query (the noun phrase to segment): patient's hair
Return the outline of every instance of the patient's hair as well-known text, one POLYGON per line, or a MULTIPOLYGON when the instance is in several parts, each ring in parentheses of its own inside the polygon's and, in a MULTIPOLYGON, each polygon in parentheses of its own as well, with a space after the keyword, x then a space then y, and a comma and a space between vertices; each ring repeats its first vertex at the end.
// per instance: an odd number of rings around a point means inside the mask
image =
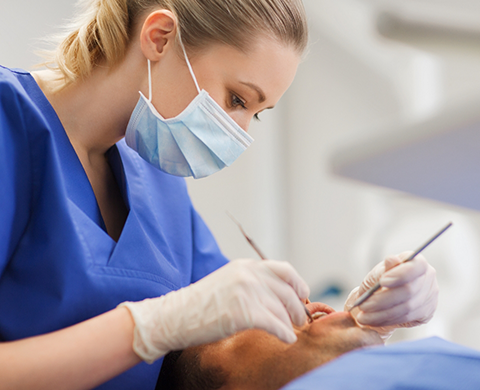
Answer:
POLYGON ((195 353, 191 356, 185 356, 183 351, 174 351, 165 356, 161 370, 157 381, 156 390, 217 390, 223 387, 226 383, 227 379, 227 375, 221 368, 215 367, 202 367, 199 354, 195 353))

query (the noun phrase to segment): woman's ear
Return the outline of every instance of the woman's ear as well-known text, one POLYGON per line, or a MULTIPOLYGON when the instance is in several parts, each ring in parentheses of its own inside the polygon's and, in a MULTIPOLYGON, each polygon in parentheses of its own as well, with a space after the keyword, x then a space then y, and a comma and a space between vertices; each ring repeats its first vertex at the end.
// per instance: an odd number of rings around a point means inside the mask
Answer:
POLYGON ((140 39, 141 49, 146 58, 152 61, 159 61, 166 51, 174 48, 177 25, 176 17, 171 11, 163 9, 151 13, 145 20, 140 35, 140 39))

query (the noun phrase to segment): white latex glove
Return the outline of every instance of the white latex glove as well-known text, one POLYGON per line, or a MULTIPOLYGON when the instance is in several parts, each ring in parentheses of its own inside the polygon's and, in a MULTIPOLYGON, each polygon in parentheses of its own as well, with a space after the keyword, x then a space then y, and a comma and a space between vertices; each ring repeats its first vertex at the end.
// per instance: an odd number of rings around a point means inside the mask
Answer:
POLYGON ((358 307, 359 311, 354 310, 352 314, 360 325, 371 327, 377 331, 384 340, 389 339, 395 328, 404 327, 412 327, 426 323, 432 318, 437 306, 439 289, 436 278, 436 271, 426 260, 422 255, 417 255, 414 260, 395 266, 410 256, 414 252, 404 252, 396 256, 390 256, 375 266, 366 277, 360 286, 351 292, 345 304, 345 310, 349 310, 360 296, 379 280, 382 287, 372 296, 358 307))
POLYGON ((259 328, 271 333, 287 343, 293 343, 297 339, 291 323, 301 326, 306 322, 306 316, 300 298, 305 299, 309 296, 309 287, 289 263, 272 260, 257 261, 253 260, 237 260, 229 263, 196 283, 158 298, 148 299, 138 302, 125 302, 118 306, 126 306, 130 311, 135 323, 134 350, 142 359, 150 363, 172 351, 222 339, 239 331, 251 328, 259 328))

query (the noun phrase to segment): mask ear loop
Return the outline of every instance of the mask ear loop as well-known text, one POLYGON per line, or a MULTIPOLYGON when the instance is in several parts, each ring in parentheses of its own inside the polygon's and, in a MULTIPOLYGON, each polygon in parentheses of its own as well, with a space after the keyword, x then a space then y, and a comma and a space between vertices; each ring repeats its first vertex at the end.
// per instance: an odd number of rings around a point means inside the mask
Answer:
MULTIPOLYGON (((187 65, 194 82, 197 90, 200 95, 201 91, 193 70, 193 69, 189 60, 184 46, 180 35, 180 30, 179 33, 179 42, 182 48, 187 65)), ((152 100, 152 87, 151 66, 151 62, 148 58, 147 63, 148 61, 148 76, 149 92, 149 96, 148 101, 151 102, 152 100)))
POLYGON ((151 104, 152 98, 152 86, 151 69, 151 62, 148 58, 147 63, 148 61, 148 76, 149 92, 149 96, 148 100, 151 104))
POLYGON ((201 93, 201 91, 196 78, 189 60, 184 46, 181 38, 180 31, 179 29, 178 32, 179 42, 183 51, 186 62, 191 75, 194 81, 196 87, 199 94, 201 93))

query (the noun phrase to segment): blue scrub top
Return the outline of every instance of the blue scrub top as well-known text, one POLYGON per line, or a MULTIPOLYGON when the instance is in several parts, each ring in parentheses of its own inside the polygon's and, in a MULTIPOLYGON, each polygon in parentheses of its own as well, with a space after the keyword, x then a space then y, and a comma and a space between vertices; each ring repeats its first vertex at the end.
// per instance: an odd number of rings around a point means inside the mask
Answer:
POLYGON ((281 390, 310 390, 314 389, 337 390, 353 389, 386 390, 414 389, 423 390, 467 390, 480 389, 480 351, 461 346, 436 337, 395 344, 383 347, 366 348, 348 353, 308 373, 285 386, 281 390))
MULTIPOLYGON (((113 241, 107 233, 91 186, 84 170, 53 108, 28 72, 0 67, 0 341, 14 340, 54 331, 72 325, 110 310, 123 301, 136 301, 165 294, 198 280, 227 262, 205 224, 193 208, 183 179, 166 174, 152 167, 122 141, 110 149, 108 157, 129 212, 126 222, 118 242, 113 241)), ((161 363, 161 359, 152 365, 142 363, 98 388, 103 389, 154 389, 161 363)))

